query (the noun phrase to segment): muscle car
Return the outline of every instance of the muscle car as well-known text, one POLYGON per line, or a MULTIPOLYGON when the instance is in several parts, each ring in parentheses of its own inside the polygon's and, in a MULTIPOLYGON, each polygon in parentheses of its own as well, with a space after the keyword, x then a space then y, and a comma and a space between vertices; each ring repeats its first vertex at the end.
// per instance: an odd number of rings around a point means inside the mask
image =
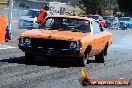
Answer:
POLYGON ((36 56, 40 55, 43 56, 50 56, 68 57, 72 57, 76 59, 79 63, 81 66, 85 66, 89 57, 95 56, 95 61, 98 63, 104 63, 104 56, 107 55, 107 50, 110 45, 111 45, 112 41, 112 33, 105 30, 104 29, 100 24, 93 19, 91 18, 75 16, 49 16, 51 17, 47 17, 43 23, 39 26, 39 29, 35 29, 26 31, 20 34, 19 40, 19 44, 18 44, 20 49, 25 52, 25 59, 29 62, 31 62, 35 57, 36 56))

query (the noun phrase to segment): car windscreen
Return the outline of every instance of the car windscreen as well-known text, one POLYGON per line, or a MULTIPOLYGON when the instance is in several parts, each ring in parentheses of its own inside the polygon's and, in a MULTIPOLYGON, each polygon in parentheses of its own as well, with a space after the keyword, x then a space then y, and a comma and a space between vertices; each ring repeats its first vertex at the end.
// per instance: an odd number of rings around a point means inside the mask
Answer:
POLYGON ((120 18, 120 21, 130 21, 130 18, 120 18))
POLYGON ((115 20, 115 17, 109 17, 110 22, 111 21, 115 20))
POLYGON ((103 17, 104 20, 108 20, 108 17, 103 17))
POLYGON ((92 18, 96 20, 100 19, 99 18, 98 16, 87 16, 88 18, 92 18))
POLYGON ((81 19, 70 18, 60 17, 48 17, 44 23, 40 25, 40 28, 43 28, 49 30, 59 30, 66 31, 81 32, 90 32, 90 28, 89 21, 85 21, 81 19))
POLYGON ((38 11, 33 10, 29 10, 25 15, 25 16, 29 16, 36 17, 38 13, 38 11))
POLYGON ((108 17, 103 17, 104 20, 111 21, 115 20, 115 17, 111 17, 107 16, 108 17))

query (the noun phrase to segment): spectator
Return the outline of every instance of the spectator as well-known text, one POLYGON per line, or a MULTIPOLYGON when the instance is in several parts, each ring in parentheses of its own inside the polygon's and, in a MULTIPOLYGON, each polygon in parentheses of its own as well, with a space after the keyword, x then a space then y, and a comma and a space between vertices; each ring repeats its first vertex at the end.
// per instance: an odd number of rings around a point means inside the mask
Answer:
POLYGON ((47 5, 43 7, 39 12, 37 18, 37 23, 43 23, 44 19, 49 15, 50 15, 47 11, 49 10, 49 6, 47 5))

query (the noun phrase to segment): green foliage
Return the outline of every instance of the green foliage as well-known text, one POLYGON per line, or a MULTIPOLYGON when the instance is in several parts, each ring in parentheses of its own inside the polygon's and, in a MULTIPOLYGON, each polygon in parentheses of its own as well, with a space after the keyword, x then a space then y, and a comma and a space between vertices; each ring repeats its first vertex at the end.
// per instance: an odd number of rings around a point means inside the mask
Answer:
POLYGON ((79 0, 79 4, 80 8, 82 8, 86 13, 87 14, 95 14, 106 15, 110 14, 115 8, 117 10, 118 9, 117 0, 79 0))
POLYGON ((84 11, 85 11, 86 14, 94 14, 96 13, 102 15, 109 15, 114 14, 115 16, 117 11, 118 12, 119 10, 125 14, 126 15, 132 15, 132 0, 68 0, 73 6, 77 5, 84 11))
POLYGON ((91 14, 102 13, 100 11, 100 7, 97 5, 99 4, 98 0, 79 0, 79 4, 80 8, 84 10, 86 13, 87 14, 91 14))
POLYGON ((75 6, 79 4, 79 0, 68 0, 72 5, 72 6, 76 7, 75 6))

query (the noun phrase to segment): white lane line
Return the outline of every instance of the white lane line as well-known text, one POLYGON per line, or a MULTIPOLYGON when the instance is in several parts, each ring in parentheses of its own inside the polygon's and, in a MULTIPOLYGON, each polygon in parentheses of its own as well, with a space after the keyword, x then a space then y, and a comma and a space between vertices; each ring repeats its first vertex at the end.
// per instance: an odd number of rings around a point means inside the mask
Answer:
POLYGON ((14 48, 18 48, 16 47, 5 45, 0 44, 0 49, 5 49, 14 48))

